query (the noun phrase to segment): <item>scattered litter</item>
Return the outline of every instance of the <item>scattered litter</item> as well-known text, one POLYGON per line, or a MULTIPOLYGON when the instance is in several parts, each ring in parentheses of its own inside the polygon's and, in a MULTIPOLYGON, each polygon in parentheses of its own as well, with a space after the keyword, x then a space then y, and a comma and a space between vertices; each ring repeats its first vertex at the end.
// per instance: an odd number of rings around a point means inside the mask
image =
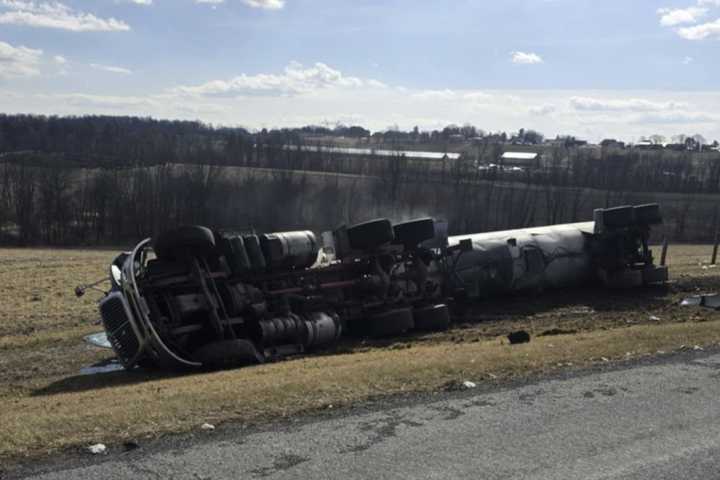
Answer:
POLYGON ((685 298, 680 303, 681 306, 700 306, 715 309, 720 309, 720 295, 713 293, 709 294, 697 295, 685 298))
POLYGON ((131 440, 129 441, 125 441, 123 444, 123 448, 125 452, 129 452, 140 448, 140 445, 136 442, 131 440))
POLYGON ((113 349, 107 337, 106 332, 99 332, 97 333, 91 334, 84 337, 84 341, 88 344, 95 347, 107 349, 113 349))
POLYGON ((498 377, 495 375, 491 373, 487 373, 489 374, 487 375, 493 379, 497 379, 498 377))
POLYGON ((117 359, 113 358, 114 359, 105 360, 84 368, 80 369, 80 375, 93 375, 98 374, 115 372, 124 370, 124 368, 117 359))
MULTIPOLYGON (((473 382, 469 381, 464 381, 462 382, 453 380, 448 382, 443 385, 442 389, 449 392, 460 391, 469 389, 476 388, 477 385, 473 382)), ((493 378, 497 378, 491 374, 488 374, 493 378)))
POLYGON ((94 455, 105 454, 107 453, 107 448, 104 444, 100 443, 87 447, 88 452, 94 455))
POLYGON ((511 345, 526 343, 530 343, 530 336, 528 332, 521 330, 522 331, 511 332, 507 337, 511 345))
POLYGON ((202 430, 211 431, 215 429, 215 426, 211 424, 207 423, 203 423, 201 427, 202 430))
POLYGON ((703 265, 701 268, 704 270, 713 269, 717 267, 717 265, 713 264, 711 265, 703 265))
POLYGON ((656 315, 651 315, 649 318, 650 321, 654 321, 656 322, 661 320, 660 317, 654 316, 656 315))
POLYGON ((539 337, 546 336, 566 335, 573 334, 577 333, 577 330, 569 329, 552 328, 543 332, 538 335, 539 337))
POLYGON ((656 353, 656 354, 661 355, 665 354, 666 352, 662 350, 658 350, 656 353))
POLYGON ((611 361, 606 357, 601 357, 601 359, 602 361, 607 363, 607 362, 611 361))
POLYGON ((327 409, 333 409, 333 404, 329 404, 327 407, 327 409))
POLYGON ((703 348, 698 345, 695 345, 693 348, 693 350, 698 351, 703 351, 703 348))

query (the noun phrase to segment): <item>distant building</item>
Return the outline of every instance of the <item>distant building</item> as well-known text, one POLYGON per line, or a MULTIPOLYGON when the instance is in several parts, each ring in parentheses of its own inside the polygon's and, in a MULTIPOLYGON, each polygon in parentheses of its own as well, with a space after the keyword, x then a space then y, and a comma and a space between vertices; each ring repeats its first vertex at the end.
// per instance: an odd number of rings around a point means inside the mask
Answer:
POLYGON ((518 167, 528 169, 535 169, 540 168, 541 156, 538 152, 517 152, 509 151, 502 154, 498 163, 501 168, 518 167))
POLYGON ((615 139, 605 139, 600 142, 600 146, 603 148, 611 148, 624 149, 625 147, 625 143, 621 141, 619 141, 615 139))

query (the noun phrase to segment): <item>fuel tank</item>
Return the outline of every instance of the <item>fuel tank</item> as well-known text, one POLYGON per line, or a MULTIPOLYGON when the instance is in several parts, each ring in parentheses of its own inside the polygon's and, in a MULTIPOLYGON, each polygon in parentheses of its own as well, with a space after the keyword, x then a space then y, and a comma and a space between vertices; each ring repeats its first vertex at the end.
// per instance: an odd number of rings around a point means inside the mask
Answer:
POLYGON ((295 231, 293 232, 282 232, 266 234, 260 236, 260 244, 268 266, 271 268, 291 268, 300 269, 312 266, 317 260, 319 249, 319 244, 315 235, 312 231, 295 231))

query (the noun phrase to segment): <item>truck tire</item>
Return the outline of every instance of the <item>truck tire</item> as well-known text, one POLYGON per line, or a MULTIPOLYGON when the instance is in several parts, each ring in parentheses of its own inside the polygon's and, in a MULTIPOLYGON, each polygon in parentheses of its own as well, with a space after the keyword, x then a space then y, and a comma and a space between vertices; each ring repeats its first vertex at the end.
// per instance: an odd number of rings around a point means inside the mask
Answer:
POLYGON ((661 224, 663 220, 660 211, 659 205, 655 203, 651 204, 639 205, 634 207, 634 214, 636 223, 640 225, 654 225, 661 224))
POLYGON ((363 321, 363 329, 364 334, 370 337, 377 338, 402 334, 410 330, 414 327, 414 322, 411 308, 401 308, 399 309, 394 309, 370 316, 363 321))
POLYGON ((378 219, 349 226, 346 231, 348 241, 351 249, 363 251, 374 250, 383 245, 392 242, 394 238, 393 228, 391 222, 387 219, 378 219))
POLYGON ((436 305, 418 308, 414 309, 413 315, 416 330, 432 332, 435 331, 444 331, 448 329, 450 325, 450 315, 448 306, 443 304, 436 305))
POLYGON ((643 285, 643 271, 634 269, 625 269, 605 274, 603 279, 605 287, 612 289, 624 289, 635 288, 643 285))
POLYGON ((160 234, 153 243, 153 249, 158 258, 163 259, 172 259, 189 255, 204 256, 210 253, 215 249, 216 243, 215 238, 211 230, 205 227, 199 226, 182 226, 175 229, 166 231, 160 234))
POLYGON ((261 249, 259 239, 257 235, 248 235, 243 237, 243 242, 251 267, 255 271, 264 271, 267 265, 266 260, 261 249))
POLYGON ((435 221, 431 218, 422 218, 397 224, 393 226, 394 236, 394 243, 403 245, 407 248, 413 248, 425 241, 435 238, 435 221))
POLYGON ((643 282, 645 285, 660 284, 664 283, 668 281, 668 268, 665 266, 650 266, 645 268, 642 272, 643 278, 643 282))

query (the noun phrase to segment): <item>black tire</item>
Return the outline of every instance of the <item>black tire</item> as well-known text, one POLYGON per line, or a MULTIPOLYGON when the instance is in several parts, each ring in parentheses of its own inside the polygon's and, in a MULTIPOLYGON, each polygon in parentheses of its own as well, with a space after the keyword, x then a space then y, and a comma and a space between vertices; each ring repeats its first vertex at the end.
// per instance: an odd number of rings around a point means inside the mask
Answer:
POLYGON ((235 340, 227 340, 209 343, 204 345, 194 352, 192 356, 194 361, 202 363, 203 367, 210 368, 222 368, 235 367, 258 364, 264 361, 263 357, 249 340, 237 339, 235 340))
POLYGON ((370 337, 377 338, 402 334, 414 328, 414 320, 411 308, 401 308, 399 309, 394 309, 370 316, 363 321, 363 329, 364 334, 370 337))
POLYGON ((255 271, 265 271, 267 263, 260 246, 258 235, 248 235, 243 237, 243 241, 251 267, 255 271))
POLYGON ((394 243, 403 245, 407 248, 412 248, 416 247, 420 244, 435 237, 435 223, 433 218, 423 218, 396 224, 393 228, 395 238, 394 243))
POLYGON ((634 208, 631 206, 623 206, 606 209, 603 212, 603 222, 605 227, 612 228, 622 228, 631 226, 635 224, 634 208))
POLYGON ((668 274, 668 270, 667 266, 650 266, 645 268, 642 272, 643 278, 643 282, 645 285, 662 284, 668 281, 669 277, 668 274))
POLYGON ((655 203, 656 204, 651 204, 639 205, 634 207, 634 214, 636 223, 640 225, 654 225, 661 224, 663 221, 659 205, 655 203))
POLYGON ((238 275, 245 273, 250 269, 250 262, 245 249, 244 244, 241 238, 237 236, 227 238, 223 238, 219 242, 222 251, 233 274, 238 275))
POLYGON ((200 226, 181 226, 181 227, 163 232, 157 237, 153 243, 153 248, 158 258, 163 259, 172 259, 187 256, 204 256, 210 254, 215 250, 216 244, 215 237, 210 229, 200 226))
POLYGON ((394 238, 394 234, 392 225, 390 221, 386 219, 377 219, 351 226, 346 229, 347 238, 351 249, 363 251, 374 250, 383 245, 392 242, 394 238))
POLYGON ((450 325, 450 314, 448 306, 444 304, 438 304, 438 305, 416 308, 413 313, 415 328, 415 330, 432 332, 437 331, 444 331, 448 329, 450 325))

